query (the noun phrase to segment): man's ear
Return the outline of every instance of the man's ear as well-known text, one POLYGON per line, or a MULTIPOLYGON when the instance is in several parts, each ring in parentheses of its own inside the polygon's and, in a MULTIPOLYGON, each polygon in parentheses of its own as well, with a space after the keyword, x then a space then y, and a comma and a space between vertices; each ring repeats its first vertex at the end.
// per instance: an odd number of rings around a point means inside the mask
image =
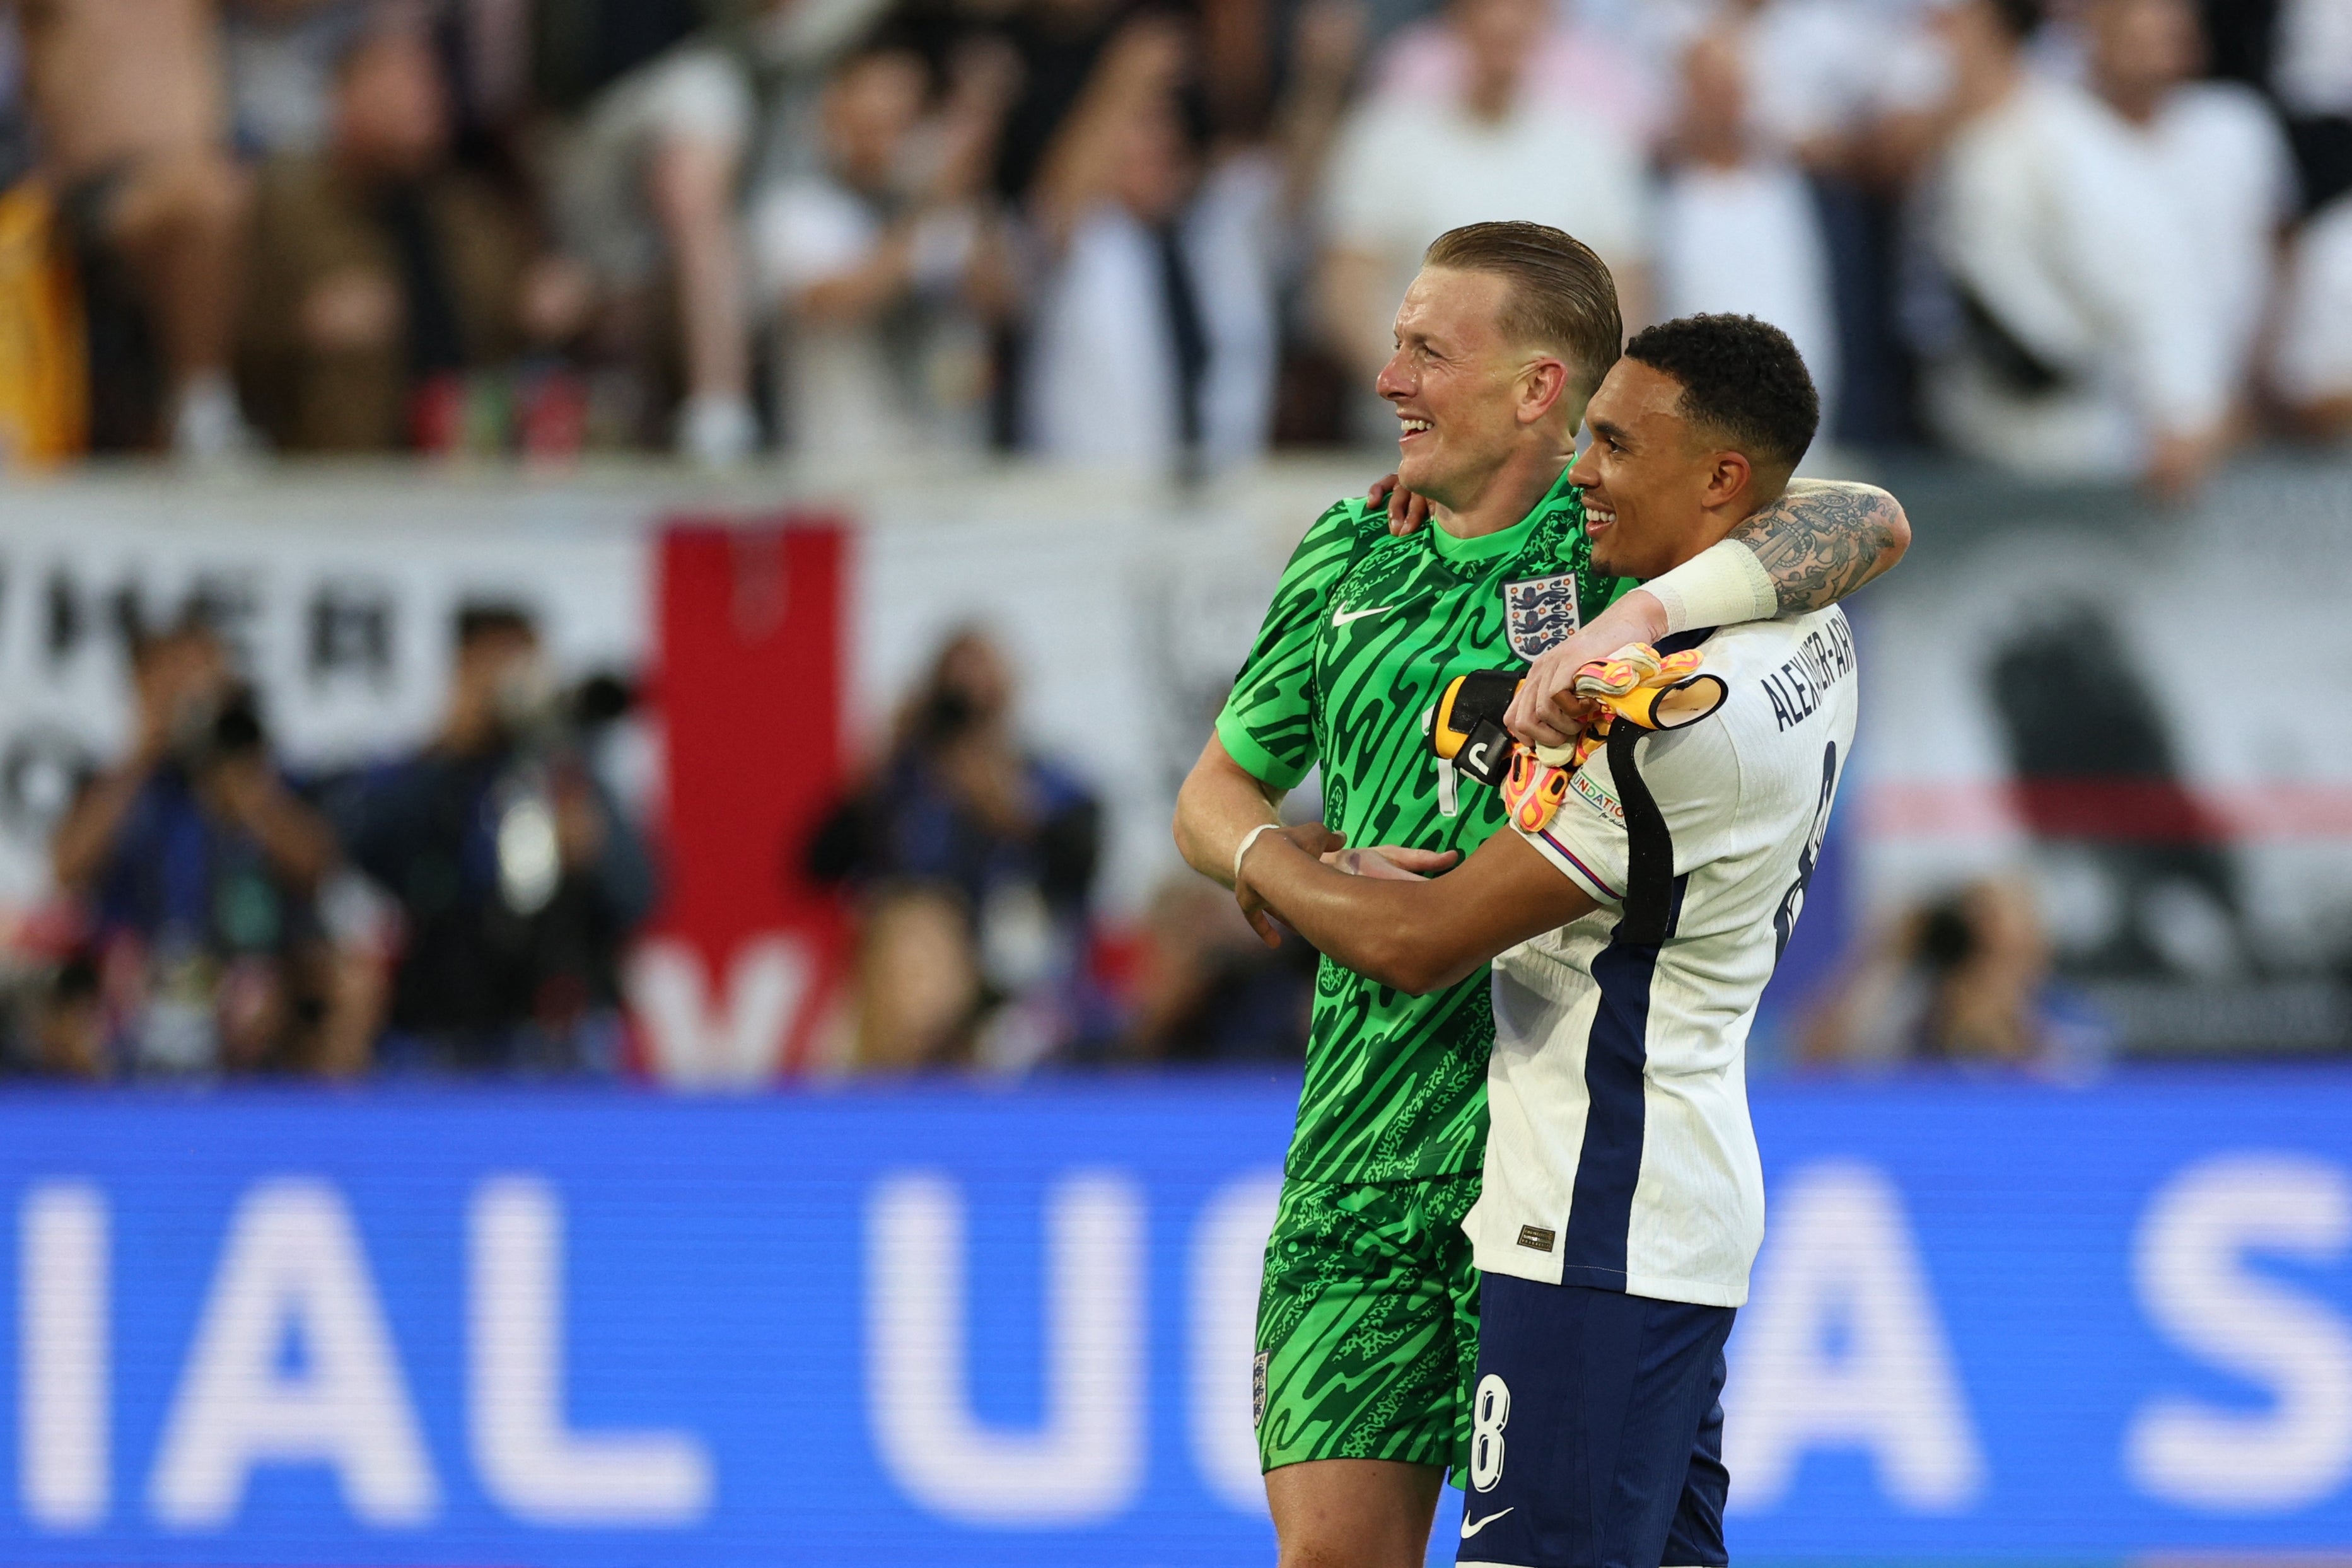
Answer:
POLYGON ((1710 508, 1723 507, 1738 501, 1758 476, 1748 456, 1736 450, 1720 449, 1712 455, 1710 470, 1702 503, 1710 508))
POLYGON ((1522 371, 1522 391, 1518 414, 1519 422, 1524 424, 1534 423, 1547 418, 1569 393, 1570 378, 1565 361, 1547 356, 1532 360, 1522 371))

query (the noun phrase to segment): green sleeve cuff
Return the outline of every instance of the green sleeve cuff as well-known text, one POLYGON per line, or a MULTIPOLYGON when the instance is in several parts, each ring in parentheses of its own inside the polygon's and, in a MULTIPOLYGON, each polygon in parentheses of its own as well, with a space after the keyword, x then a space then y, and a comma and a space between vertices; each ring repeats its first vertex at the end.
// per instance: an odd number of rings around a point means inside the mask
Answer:
POLYGON ((1240 717, 1229 710, 1221 712, 1215 726, 1216 735, 1229 756, 1247 773, 1272 787, 1286 790, 1296 787, 1306 775, 1307 768, 1286 765, 1260 745, 1248 732, 1240 717))

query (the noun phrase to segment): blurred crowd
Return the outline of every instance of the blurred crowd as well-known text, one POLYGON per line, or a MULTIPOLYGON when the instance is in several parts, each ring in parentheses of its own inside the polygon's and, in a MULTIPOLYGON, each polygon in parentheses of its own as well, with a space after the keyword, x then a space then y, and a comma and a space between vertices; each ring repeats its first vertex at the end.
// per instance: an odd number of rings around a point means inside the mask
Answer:
POLYGON ((1827 395, 1832 437, 1862 447, 1930 441, 2032 475, 2190 488, 2235 442, 2352 431, 2352 0, 14 0, 0 9, 0 447, 19 461, 145 449, 216 460, 258 452, 571 452, 666 446, 709 465, 777 451, 845 459, 1011 450, 1185 474, 1280 444, 1385 438, 1388 416, 1369 391, 1400 290, 1427 240, 1455 223, 1509 215, 1554 223, 1589 241, 1617 271, 1630 324, 1704 308, 1755 312, 1790 331, 1827 395))
POLYGON ((275 756, 258 694, 240 677, 231 648, 199 606, 164 625, 124 627, 134 717, 127 751, 81 785, 51 835, 52 873, 61 898, 15 944, 0 1019, 0 1065, 43 1075, 86 1079, 386 1071, 612 1072, 625 1065, 618 967, 625 942, 651 908, 656 886, 647 847, 599 776, 595 739, 627 707, 628 693, 609 676, 562 690, 551 680, 531 615, 517 604, 481 602, 456 615, 449 685, 439 730, 415 753, 326 777, 295 778, 275 756))
MULTIPOLYGON (((50 836, 55 899, 0 954, 0 1073, 87 1081, 195 1081, 253 1076, 613 1077, 652 1070, 623 1004, 623 976, 632 942, 658 900, 658 853, 614 785, 614 741, 634 694, 609 674, 567 685, 554 679, 530 611, 512 601, 476 601, 457 611, 439 727, 410 754, 317 775, 288 768, 272 747, 264 702, 202 602, 161 625, 122 625, 133 720, 122 754, 80 784, 50 836)), ((852 941, 841 1004, 823 1030, 816 1071, 892 1074, 949 1068, 1009 1076, 1049 1067, 1296 1061, 1302 1053, 1316 958, 1298 943, 1264 949, 1223 892, 1184 873, 1162 888, 1135 931, 1113 932, 1095 908, 1102 808, 1078 778, 1019 738, 1013 672, 985 632, 967 627, 948 637, 873 757, 799 843, 786 844, 774 873, 835 891, 852 941)))

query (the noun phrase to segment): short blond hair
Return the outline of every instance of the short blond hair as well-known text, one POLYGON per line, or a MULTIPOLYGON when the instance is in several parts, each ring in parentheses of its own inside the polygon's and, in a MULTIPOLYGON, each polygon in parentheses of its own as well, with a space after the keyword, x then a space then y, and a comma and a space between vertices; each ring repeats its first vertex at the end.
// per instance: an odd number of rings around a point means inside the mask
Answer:
POLYGON ((1582 371, 1582 394, 1589 396, 1620 355, 1623 329, 1614 283, 1607 267, 1591 248, 1560 229, 1529 222, 1509 221, 1474 224, 1446 231, 1424 253, 1423 266, 1498 276, 1508 284, 1501 325, 1515 340, 1557 351, 1582 371))

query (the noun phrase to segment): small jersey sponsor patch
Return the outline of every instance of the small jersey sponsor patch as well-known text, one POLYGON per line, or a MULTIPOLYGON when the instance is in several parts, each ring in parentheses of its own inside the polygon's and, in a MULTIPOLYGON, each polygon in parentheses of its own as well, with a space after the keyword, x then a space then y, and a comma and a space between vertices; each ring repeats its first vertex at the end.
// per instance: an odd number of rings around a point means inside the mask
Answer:
POLYGON ((1251 1390, 1253 1430, 1261 1427, 1267 1406, 1270 1351, 1259 1351, 1253 1360, 1251 1390))
POLYGON ((1579 629, 1580 621, 1575 576, 1573 572, 1504 583, 1502 590, 1506 603, 1507 632, 1511 648, 1519 657, 1531 661, 1560 643, 1579 629))
POLYGON ((1557 1238, 1555 1230, 1524 1224, 1518 1233, 1517 1245, 1539 1251, 1551 1252, 1557 1238))
POLYGON ((1580 770, 1572 777, 1571 787, 1576 794, 1606 818, 1622 826, 1626 820, 1622 805, 1602 787, 1591 781, 1587 771, 1580 770))

